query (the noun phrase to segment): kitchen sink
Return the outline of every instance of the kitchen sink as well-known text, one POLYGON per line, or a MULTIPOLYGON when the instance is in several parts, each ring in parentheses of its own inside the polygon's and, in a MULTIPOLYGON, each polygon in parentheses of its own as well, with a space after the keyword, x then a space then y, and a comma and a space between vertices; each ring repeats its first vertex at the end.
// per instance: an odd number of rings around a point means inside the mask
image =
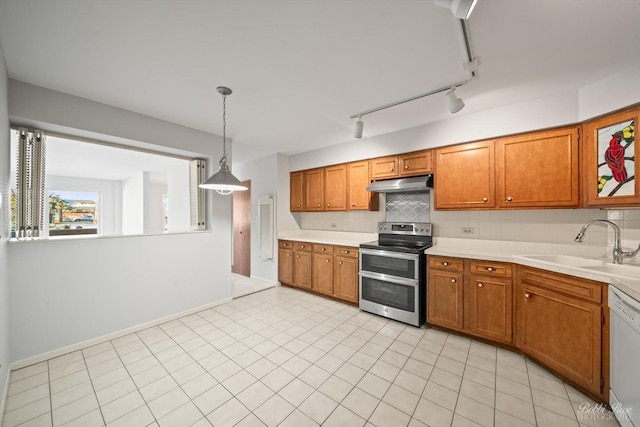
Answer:
POLYGON ((550 254, 548 255, 532 255, 522 256, 522 258, 545 262, 567 266, 574 267, 581 267, 583 268, 592 267, 596 268, 597 267, 603 266, 604 262, 601 260, 577 257, 573 256, 565 255, 554 255, 550 254))
POLYGON ((609 263, 596 266, 589 266, 583 267, 589 270, 601 272, 616 276, 636 279, 640 279, 640 266, 633 265, 615 264, 610 264, 609 263))

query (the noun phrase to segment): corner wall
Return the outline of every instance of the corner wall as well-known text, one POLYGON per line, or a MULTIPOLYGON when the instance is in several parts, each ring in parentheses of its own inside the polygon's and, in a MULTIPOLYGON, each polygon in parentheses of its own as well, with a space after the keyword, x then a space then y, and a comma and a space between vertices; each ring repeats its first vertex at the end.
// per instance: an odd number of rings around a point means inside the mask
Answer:
MULTIPOLYGON (((8 106, 8 76, 2 47, 0 42, 0 412, 3 408, 1 401, 5 391, 4 387, 7 379, 11 358, 9 299, 9 278, 7 270, 8 265, 7 244, 9 234, 10 220, 8 216, 10 199, 8 190, 10 175, 10 158, 9 154, 10 140, 8 106)), ((0 414, 0 421, 3 415, 0 414)))
MULTIPOLYGON (((11 362, 17 361, 231 297, 231 199, 208 191, 208 232, 147 236, 15 242, 8 244, 10 296, 10 326, 11 362)), ((139 146, 165 152, 217 159, 222 155, 222 138, 217 136, 85 99, 16 81, 9 80, 9 117, 16 122, 52 130, 139 146)), ((8 143, 0 155, 4 162, 9 152, 8 143)))

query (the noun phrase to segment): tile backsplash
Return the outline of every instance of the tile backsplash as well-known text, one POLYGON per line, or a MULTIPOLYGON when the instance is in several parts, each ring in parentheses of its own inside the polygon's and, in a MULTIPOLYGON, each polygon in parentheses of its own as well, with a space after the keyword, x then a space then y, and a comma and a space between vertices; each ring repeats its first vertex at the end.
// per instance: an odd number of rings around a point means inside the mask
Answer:
MULTIPOLYGON (((434 227, 434 237, 466 238, 473 239, 551 243, 572 243, 583 224, 592 219, 608 219, 616 223, 622 230, 623 243, 628 250, 640 242, 640 210, 630 209, 603 210, 597 209, 552 209, 501 211, 436 211, 431 208, 430 221, 434 227)), ((380 211, 376 212, 363 211, 324 213, 300 213, 300 225, 302 229, 317 230, 364 232, 375 233, 378 222, 385 220, 384 197, 380 197, 380 211)), ((611 245, 613 241, 613 233, 609 227, 594 225, 586 233, 584 243, 596 245, 611 245)))

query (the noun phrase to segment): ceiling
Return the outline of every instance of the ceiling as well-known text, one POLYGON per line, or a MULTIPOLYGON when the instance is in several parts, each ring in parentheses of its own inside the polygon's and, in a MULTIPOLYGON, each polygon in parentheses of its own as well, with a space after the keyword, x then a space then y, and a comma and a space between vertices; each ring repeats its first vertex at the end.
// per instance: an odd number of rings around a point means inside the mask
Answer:
MULTIPOLYGON (((41 86, 221 135, 222 131, 222 100, 215 88, 221 84, 234 90, 227 100, 227 135, 233 139, 234 162, 249 160, 277 152, 293 154, 353 140, 354 121, 349 115, 439 88, 468 78, 462 65, 465 57, 459 22, 446 10, 427 0, 0 0, 0 37, 10 78, 41 86)), ((566 90, 575 90, 640 62, 640 0, 480 0, 467 24, 473 55, 481 57, 478 78, 456 91, 466 104, 460 115, 516 103, 566 90)), ((444 96, 439 94, 366 116, 364 138, 450 118, 444 96)))

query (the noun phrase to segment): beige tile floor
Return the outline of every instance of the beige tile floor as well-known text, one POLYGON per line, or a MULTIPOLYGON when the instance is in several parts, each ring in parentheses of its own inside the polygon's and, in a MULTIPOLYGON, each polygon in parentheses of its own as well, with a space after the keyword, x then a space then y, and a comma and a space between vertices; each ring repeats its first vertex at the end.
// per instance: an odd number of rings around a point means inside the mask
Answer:
MULTIPOLYGON (((581 402, 594 403, 533 363, 516 354, 431 329, 412 327, 361 312, 350 306, 288 288, 277 287, 233 300, 229 303, 12 372, 3 426, 234 426, 426 426, 579 426, 581 402)), ((585 426, 615 426, 616 421, 582 420, 585 426)))

